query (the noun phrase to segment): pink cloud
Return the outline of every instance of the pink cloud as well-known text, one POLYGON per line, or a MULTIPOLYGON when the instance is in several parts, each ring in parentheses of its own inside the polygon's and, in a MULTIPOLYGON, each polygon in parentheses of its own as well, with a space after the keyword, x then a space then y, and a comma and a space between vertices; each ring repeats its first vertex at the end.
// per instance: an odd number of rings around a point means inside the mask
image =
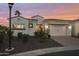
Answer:
POLYGON ((8 21, 6 17, 0 17, 0 25, 8 26, 8 21))

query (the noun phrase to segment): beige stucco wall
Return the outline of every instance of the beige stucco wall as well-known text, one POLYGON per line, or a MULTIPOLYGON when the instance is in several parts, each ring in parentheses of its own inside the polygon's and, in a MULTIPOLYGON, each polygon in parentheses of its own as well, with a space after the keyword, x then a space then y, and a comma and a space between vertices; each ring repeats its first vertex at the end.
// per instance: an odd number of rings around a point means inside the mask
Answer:
MULTIPOLYGON (((30 21, 27 19, 21 17, 12 18, 11 23, 12 24, 24 24, 26 29, 24 30, 13 30, 14 32, 14 34, 12 35, 17 36, 17 33, 20 32, 31 35, 32 36, 33 36, 35 31, 36 31, 36 25, 40 23, 44 25, 44 26, 47 25, 49 26, 49 24, 66 24, 71 25, 71 23, 67 21, 59 21, 55 20, 57 21, 51 20, 44 20, 44 18, 39 16, 34 17, 36 16, 32 17, 33 20, 32 21, 30 21), (33 24, 33 28, 29 28, 28 26, 29 22, 33 24), (37 19, 39 21, 36 21, 33 19, 37 19), (20 20, 17 19, 19 18, 20 20)), ((69 29, 67 29, 66 35, 69 36, 71 36, 71 30, 69 29)), ((50 28, 48 28, 52 31, 56 30, 54 28, 53 30, 50 28)), ((60 28, 61 32, 59 34, 63 33, 62 32, 61 26, 60 28)), ((77 29, 76 29, 77 31, 79 30, 77 29)), ((66 30, 65 29, 65 31, 66 31, 66 30)), ((63 30, 63 32, 64 32, 64 31, 63 30)), ((52 34, 51 33, 51 35, 52 35, 52 34)), ((60 34, 60 36, 61 36, 61 35, 60 34)), ((64 36, 65 36, 65 35, 64 34, 64 36)))
POLYGON ((77 21, 74 23, 75 29, 75 33, 74 33, 76 37, 79 32, 79 21, 77 21))
POLYGON ((13 24, 24 24, 25 28, 25 30, 12 30, 14 31, 13 35, 16 36, 17 36, 17 33, 20 32, 28 34, 28 26, 29 20, 22 18, 18 16, 19 17, 12 18, 11 21, 11 27, 13 27, 13 24))
POLYGON ((17 36, 17 33, 22 32, 24 34, 34 35, 35 30, 35 26, 34 22, 32 22, 33 24, 33 28, 29 28, 28 26, 29 24, 29 20, 24 18, 19 17, 15 17, 17 18, 12 18, 11 21, 11 26, 13 26, 13 24, 24 24, 25 26, 25 30, 12 30, 14 31, 13 35, 16 36, 17 36), (19 18, 20 20, 17 19, 19 18))
POLYGON ((39 22, 36 23, 41 24, 44 19, 42 16, 38 15, 34 16, 32 16, 31 19, 35 19, 39 22))
MULTIPOLYGON (((58 21, 57 20, 55 21, 55 20, 48 20, 43 22, 43 24, 45 24, 45 25, 50 25, 51 23, 52 27, 49 27, 50 30, 50 35, 52 35, 52 36, 71 36, 71 29, 66 29, 66 26, 63 26, 63 28, 60 25, 59 30, 60 32, 58 32, 56 31, 57 28, 54 27, 55 25, 54 24, 62 24, 63 25, 63 24, 67 24, 67 26, 73 26, 71 25, 71 22, 68 22, 68 21, 58 21), (58 34, 56 34, 57 32, 58 34), (52 34, 52 33, 54 33, 52 34), (63 29, 63 30, 62 30, 63 29)), ((57 25, 58 27, 59 25, 57 25)))

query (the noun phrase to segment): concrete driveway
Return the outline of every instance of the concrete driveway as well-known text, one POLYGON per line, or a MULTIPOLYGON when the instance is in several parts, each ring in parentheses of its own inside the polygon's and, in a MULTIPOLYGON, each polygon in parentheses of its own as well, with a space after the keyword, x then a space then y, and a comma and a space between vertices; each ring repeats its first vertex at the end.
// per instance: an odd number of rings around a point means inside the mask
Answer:
POLYGON ((79 38, 69 37, 64 36, 60 36, 54 37, 52 35, 52 39, 56 41, 64 46, 71 46, 75 47, 79 46, 79 38))

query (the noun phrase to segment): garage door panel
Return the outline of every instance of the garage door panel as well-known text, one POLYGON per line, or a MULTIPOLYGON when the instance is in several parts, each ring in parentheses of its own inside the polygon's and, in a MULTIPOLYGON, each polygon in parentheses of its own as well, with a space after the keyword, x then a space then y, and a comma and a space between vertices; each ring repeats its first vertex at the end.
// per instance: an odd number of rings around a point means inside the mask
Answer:
POLYGON ((50 27, 50 34, 53 36, 66 36, 66 26, 61 26, 57 25, 59 26, 55 25, 57 26, 53 25, 50 27))

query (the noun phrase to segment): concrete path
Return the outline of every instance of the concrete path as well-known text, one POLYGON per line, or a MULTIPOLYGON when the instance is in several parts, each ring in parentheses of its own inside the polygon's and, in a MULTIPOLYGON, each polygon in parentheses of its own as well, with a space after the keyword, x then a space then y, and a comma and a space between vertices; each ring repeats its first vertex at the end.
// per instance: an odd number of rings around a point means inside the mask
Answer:
POLYGON ((58 42, 64 46, 79 46, 79 38, 69 37, 52 37, 52 39, 58 42))
POLYGON ((42 49, 34 50, 30 51, 21 53, 10 55, 13 56, 34 56, 46 54, 50 53, 59 52, 72 50, 79 50, 79 47, 54 47, 50 48, 42 49))

